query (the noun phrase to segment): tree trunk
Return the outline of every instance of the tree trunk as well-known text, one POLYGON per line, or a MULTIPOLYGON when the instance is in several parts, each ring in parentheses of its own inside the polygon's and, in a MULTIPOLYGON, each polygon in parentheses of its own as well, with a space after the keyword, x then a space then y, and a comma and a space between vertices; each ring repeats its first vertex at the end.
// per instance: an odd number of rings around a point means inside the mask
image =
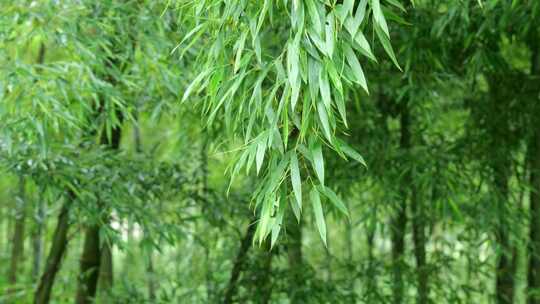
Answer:
POLYGON ((113 286, 114 280, 114 269, 113 264, 112 245, 107 240, 103 245, 101 252, 101 257, 100 282, 100 291, 103 292, 105 296, 109 293, 113 286))
POLYGON ((528 147, 531 156, 530 161, 530 183, 531 187, 530 198, 530 227, 529 236, 530 240, 529 247, 528 285, 528 304, 540 304, 540 128, 537 127, 534 135, 531 139, 528 147))
MULTIPOLYGON (((375 270, 374 244, 376 229, 377 214, 377 210, 375 209, 372 217, 369 222, 368 226, 366 227, 367 233, 366 239, 366 243, 368 251, 368 264, 367 268, 366 297, 368 303, 372 303, 377 301, 378 295, 378 291, 377 278, 375 270)), ((355 268, 351 262, 351 269, 355 268)), ((355 276, 353 272, 353 274, 353 279, 355 276)))
MULTIPOLYGON (((393 278, 394 282, 392 289, 393 289, 393 303, 402 303, 404 294, 404 285, 402 276, 403 274, 404 264, 405 239, 407 220, 407 190, 410 179, 406 177, 410 174, 406 174, 401 183, 400 190, 400 203, 398 207, 397 213, 393 219, 391 225, 392 233, 391 237, 392 241, 393 278)), ((409 152, 411 145, 410 120, 409 106, 405 101, 403 101, 400 118, 400 148, 404 152, 409 152)))
MULTIPOLYGON (((41 267, 43 251, 43 233, 45 216, 44 203, 41 194, 39 194, 35 214, 34 213, 35 221, 35 225, 32 238, 33 252, 32 275, 34 281, 37 281, 39 277, 41 267)), ((45 58, 45 54, 46 50, 44 43, 41 43, 38 54, 37 63, 39 64, 43 64, 45 58)))
POLYGON ((45 216, 45 208, 43 200, 40 197, 37 203, 35 214, 35 226, 34 230, 32 244, 33 242, 33 265, 32 274, 34 281, 38 281, 41 268, 43 251, 43 235, 45 216))
MULTIPOLYGON (((5 213, 5 209, 7 209, 6 204, 2 204, 4 205, 0 206, 0 248, 4 248, 4 252, 6 248, 4 242, 4 235, 6 232, 4 225, 4 219, 8 218, 7 217, 5 213)), ((0 256, 0 259, 2 259, 2 256, 0 256)))
MULTIPOLYGON (((528 145, 530 178, 530 210, 529 253, 529 258, 528 275, 527 279, 528 283, 528 304, 540 304, 540 130, 538 118, 540 114, 540 107, 536 104, 535 111, 532 112, 536 114, 533 120, 534 130, 528 145)), ((531 74, 540 78, 540 51, 538 42, 533 36, 531 42, 531 74)), ((538 103, 538 100, 532 100, 533 103, 538 103)))
POLYGON ((333 280, 332 265, 332 257, 330 249, 331 247, 331 242, 332 242, 330 238, 328 238, 326 242, 326 247, 323 246, 323 250, 325 251, 325 256, 326 280, 330 285, 333 280))
MULTIPOLYGON (((102 248, 100 248, 100 239, 99 232, 102 228, 98 221, 87 228, 82 255, 81 254, 80 267, 79 283, 77 288, 76 303, 91 303, 95 297, 99 278, 102 254, 102 248)), ((124 119, 123 112, 114 107, 108 111, 114 111, 116 115, 118 124, 111 127, 110 139, 105 125, 103 128, 100 140, 100 144, 107 147, 112 150, 118 150, 120 146, 120 142, 122 133, 122 124, 124 119)), ((106 60, 103 61, 108 68, 118 68, 122 73, 126 66, 121 64, 119 57, 107 56, 106 60)), ((118 76, 111 72, 105 72, 104 80, 114 87, 118 84, 118 76)), ((109 206, 103 205, 98 197, 98 210, 105 209, 104 213, 99 215, 102 219, 108 219, 109 215, 107 210, 109 206)), ((106 255, 110 262, 111 267, 106 271, 112 280, 112 272, 113 258, 112 251, 108 247, 106 255)), ((98 111, 102 113, 105 103, 106 95, 100 94, 99 99, 99 107, 98 111)), ((131 52, 135 47, 135 40, 131 39, 129 46, 117 45, 113 42, 113 49, 121 48, 131 46, 131 52)), ((101 50, 104 54, 108 52, 101 50)), ((108 115, 113 113, 104 113, 108 115)))
POLYGON ((256 288, 255 288, 258 292, 253 294, 254 303, 261 304, 267 304, 271 302, 272 289, 271 278, 272 264, 273 252, 271 251, 270 244, 269 240, 266 240, 264 245, 259 249, 259 253, 256 262, 260 265, 258 266, 255 280, 256 288))
POLYGON ((10 252, 12 249, 12 238, 14 231, 15 221, 14 219, 16 214, 13 213, 12 209, 17 206, 16 200, 15 202, 11 202, 8 206, 8 211, 6 212, 7 216, 7 221, 6 226, 7 234, 5 240, 8 245, 6 248, 10 248, 10 252))
MULTIPOLYGON (((34 296, 34 304, 44 304, 49 303, 52 289, 56 276, 60 268, 62 259, 66 252, 68 240, 67 236, 69 228, 69 213, 71 206, 76 198, 76 194, 69 188, 67 197, 61 208, 58 218, 54 234, 52 243, 43 273, 39 281, 38 287, 34 296)), ((92 135, 94 131, 89 129, 90 134, 92 135)))
MULTIPOLYGON (((353 270, 355 265, 354 261, 353 250, 353 240, 352 236, 353 228, 352 220, 347 220, 345 224, 346 226, 346 231, 345 235, 346 239, 347 263, 349 271, 348 278, 348 292, 350 295, 349 302, 354 303, 356 299, 355 287, 356 275, 355 271, 353 270)), ((349 201, 347 199, 346 204, 347 210, 351 210, 349 201)))
POLYGON ((100 239, 99 235, 100 225, 94 224, 86 230, 82 255, 80 261, 80 266, 79 283, 77 288, 76 303, 79 304, 92 303, 96 293, 101 261, 100 239))
POLYGON ((52 287, 60 267, 61 262, 66 250, 68 240, 67 237, 69 225, 69 212, 71 203, 75 198, 75 194, 70 191, 67 201, 63 204, 60 212, 58 216, 57 225, 54 233, 52 242, 44 270, 35 293, 34 300, 34 304, 45 304, 49 303, 52 287))
MULTIPOLYGON (((101 249, 101 257, 99 278, 98 279, 100 283, 99 288, 102 295, 105 299, 108 297, 113 286, 114 280, 114 274, 112 244, 108 241, 103 242, 103 246, 101 249)), ((107 223, 110 223, 110 217, 107 221, 107 223)))
POLYGON ((228 284, 225 290, 224 298, 223 303, 228 304, 233 303, 233 299, 236 293, 238 281, 243 268, 246 261, 247 255, 253 241, 253 237, 256 229, 256 225, 251 221, 247 228, 246 233, 241 241, 240 247, 236 256, 231 273, 228 284))
POLYGON ((508 220, 507 207, 506 205, 508 197, 508 179, 509 179, 506 165, 499 162, 495 167, 495 185, 497 193, 498 223, 496 231, 496 235, 500 249, 499 257, 496 268, 496 299, 499 304, 513 303, 514 283, 512 269, 512 255, 513 251, 510 242, 508 232, 508 220))
MULTIPOLYGON (((44 270, 39 282, 38 287, 35 293, 34 300, 34 304, 44 304, 49 303, 52 289, 56 276, 60 268, 62 259, 66 252, 68 240, 67 236, 69 227, 69 212, 72 205, 76 198, 76 194, 70 189, 68 189, 66 200, 63 204, 57 220, 57 225, 53 236, 53 240, 44 270)), ((90 136, 95 135, 95 129, 91 129, 87 130, 90 136)))
POLYGON ((289 214, 286 228, 287 236, 288 236, 287 243, 288 264, 290 276, 291 275, 289 296, 292 304, 301 303, 305 303, 304 285, 303 287, 304 277, 303 271, 304 271, 302 248, 302 220, 299 224, 293 215, 289 214))
POLYGON ((22 261, 24 253, 24 236, 25 232, 26 212, 25 184, 24 177, 20 176, 19 179, 19 194, 17 198, 15 230, 12 242, 12 249, 10 265, 8 276, 8 283, 11 285, 15 285, 17 282, 17 277, 19 265, 22 261))
POLYGON ((428 272, 426 258, 426 250, 425 221, 424 207, 421 200, 419 200, 418 193, 416 186, 412 185, 411 207, 412 217, 413 238, 415 259, 416 260, 417 290, 417 304, 425 304, 429 303, 429 295, 428 272))
MULTIPOLYGON (((84 244, 80 262, 80 272, 76 298, 76 303, 80 304, 85 303, 92 303, 96 295, 98 281, 101 269, 100 270, 103 249, 100 246, 100 237, 99 232, 102 226, 98 223, 93 223, 86 231, 84 244)), ((122 132, 121 126, 117 125, 112 128, 110 140, 107 136, 105 131, 102 131, 100 143, 107 146, 112 150, 117 150, 119 149, 122 132)), ((110 264, 111 268, 107 269, 108 275, 112 279, 112 261, 113 257, 109 247, 109 252, 106 254, 110 260, 110 264)), ((123 119, 122 113, 117 112, 119 123, 122 123, 123 119)), ((105 206, 100 206, 99 211, 105 206)), ((108 214, 103 217, 107 218, 108 214)))
MULTIPOLYGON (((215 297, 213 274, 211 270, 213 267, 209 249, 205 247, 204 249, 205 259, 205 272, 206 302, 208 303, 212 302, 215 297)), ((177 271, 178 273, 178 268, 177 271)))
POLYGON ((2 222, 1 248, 4 248, 4 252, 9 252, 10 250, 10 242, 9 237, 11 234, 11 216, 10 211, 11 207, 9 202, 6 202, 2 207, 2 218, 0 219, 2 222))
MULTIPOLYGON (((146 267, 147 277, 147 281, 148 297, 151 301, 155 301, 156 297, 157 290, 156 277, 154 266, 153 248, 149 247, 147 250, 147 263, 146 267)), ((134 112, 133 138, 135 147, 135 151, 138 155, 143 152, 141 136, 141 131, 139 121, 139 111, 137 106, 134 112)), ((128 225, 128 234, 130 242, 132 241, 133 225, 131 222, 128 225)), ((131 255, 131 251, 129 254, 131 255)), ((160 207, 161 210, 161 204, 160 207)))
POLYGON ((124 260, 123 265, 120 276, 128 279, 131 277, 132 269, 132 265, 129 265, 131 264, 124 262, 132 260, 134 255, 133 250, 137 248, 136 244, 135 243, 134 230, 134 226, 132 221, 129 217, 127 220, 127 242, 125 250, 125 255, 123 259, 124 260))
POLYGON ((156 297, 156 291, 157 287, 156 280, 156 276, 154 268, 153 253, 153 252, 152 248, 148 248, 148 257, 147 266, 146 270, 148 278, 148 296, 151 302, 155 301, 156 297))
POLYGON ((489 132, 487 156, 487 160, 493 175, 491 188, 493 195, 494 206, 496 210, 497 217, 494 229, 494 233, 499 249, 496 266, 495 299, 498 304, 508 304, 513 303, 514 295, 514 287, 513 258, 514 246, 510 243, 509 230, 511 223, 511 216, 509 202, 510 197, 509 192, 509 183, 511 176, 511 168, 512 162, 508 146, 509 146, 508 140, 513 136, 509 125, 511 118, 508 113, 508 101, 500 83, 504 81, 506 75, 502 75, 494 73, 488 75, 489 91, 489 101, 486 113, 489 115, 488 120, 487 131, 489 132))
MULTIPOLYGON (((148 246, 147 251, 147 260, 146 264, 147 282, 148 297, 151 302, 155 301, 157 291, 156 276, 154 267, 154 263, 153 248, 148 246)), ((135 149, 135 153, 139 154, 143 152, 141 136, 141 131, 139 121, 139 111, 137 106, 133 115, 134 119, 133 132, 133 137, 135 149)), ((128 224, 128 236, 129 244, 133 243, 132 242, 133 225, 130 220, 128 224)), ((128 251, 129 256, 131 256, 131 251, 128 251)), ((127 264, 125 268, 130 268, 127 264)), ((161 204, 160 207, 161 210, 161 204)))

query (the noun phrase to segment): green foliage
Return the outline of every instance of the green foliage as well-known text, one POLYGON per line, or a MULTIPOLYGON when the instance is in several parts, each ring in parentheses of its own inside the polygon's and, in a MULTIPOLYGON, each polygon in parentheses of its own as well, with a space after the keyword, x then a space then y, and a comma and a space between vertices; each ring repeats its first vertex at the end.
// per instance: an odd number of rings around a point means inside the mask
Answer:
MULTIPOLYGON (((359 58, 376 60, 364 33, 374 27, 380 42, 398 67, 390 42, 389 29, 379 0, 345 1, 339 4, 315 0, 274 2, 267 0, 261 5, 253 2, 189 1, 179 4, 180 15, 192 17, 192 27, 177 48, 183 55, 190 52, 196 54, 192 60, 196 74, 183 97, 184 101, 193 95, 204 102, 204 113, 209 125, 217 118, 223 119, 230 133, 242 140, 241 153, 232 170, 233 179, 244 167, 249 173, 254 158, 256 165, 256 173, 261 176, 261 183, 254 199, 256 208, 260 208, 261 226, 258 231, 261 242, 278 222, 272 220, 287 204, 292 193, 276 195, 286 189, 286 177, 290 172, 293 192, 298 205, 296 209, 301 212, 301 192, 299 182, 299 166, 306 169, 303 181, 313 183, 313 172, 320 183, 324 185, 324 162, 322 147, 328 147, 343 156, 347 155, 357 160, 362 157, 347 145, 345 153, 338 137, 343 136, 347 124, 346 111, 348 97, 358 84, 367 92, 367 82, 359 58)), ((393 5, 401 6, 394 0, 393 5)))

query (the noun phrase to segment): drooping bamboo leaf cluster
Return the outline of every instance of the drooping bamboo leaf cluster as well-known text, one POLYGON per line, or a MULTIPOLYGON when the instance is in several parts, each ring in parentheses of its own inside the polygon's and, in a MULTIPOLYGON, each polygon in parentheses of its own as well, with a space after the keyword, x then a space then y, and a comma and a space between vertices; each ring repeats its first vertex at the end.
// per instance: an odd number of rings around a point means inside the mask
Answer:
MULTIPOLYGON (((195 21, 176 50, 183 55, 190 53, 196 54, 193 59, 198 74, 194 75, 182 98, 184 102, 198 98, 202 99, 208 124, 212 124, 216 119, 223 120, 232 134, 240 134, 244 145, 231 171, 232 179, 243 169, 250 173, 254 165, 260 181, 254 195, 255 209, 259 211, 260 220, 256 234, 260 244, 271 233, 272 245, 277 238, 283 221, 284 211, 289 204, 298 221, 303 207, 302 186, 310 186, 309 196, 321 237, 325 242, 326 232, 321 194, 339 210, 347 215, 347 210, 339 197, 325 185, 324 151, 332 150, 344 158, 349 157, 364 164, 363 158, 342 139, 347 123, 347 106, 350 93, 360 87, 368 94, 368 83, 361 64, 368 61, 377 62, 366 34, 372 30, 395 65, 399 67, 390 42, 389 29, 383 12, 384 6, 379 0, 342 1, 297 0, 287 1, 207 1, 179 1, 180 14, 195 21)), ((398 1, 386 1, 390 5, 405 10, 398 1)))

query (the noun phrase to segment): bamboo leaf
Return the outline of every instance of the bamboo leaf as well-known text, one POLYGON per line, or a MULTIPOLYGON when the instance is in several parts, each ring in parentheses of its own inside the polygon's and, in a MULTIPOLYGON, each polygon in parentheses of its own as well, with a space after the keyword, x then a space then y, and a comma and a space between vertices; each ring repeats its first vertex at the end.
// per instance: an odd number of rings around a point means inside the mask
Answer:
POLYGON ((363 157, 355 150, 347 144, 344 142, 340 140, 338 140, 340 147, 341 150, 348 156, 352 158, 357 161, 365 167, 367 168, 367 165, 363 157))
POLYGON ((321 145, 318 143, 312 147, 311 152, 313 159, 313 165, 317 176, 321 184, 324 185, 324 161, 322 153, 321 145))
POLYGON ((274 204, 274 199, 272 198, 268 198, 270 199, 266 199, 263 203, 263 206, 261 212, 259 224, 259 239, 259 247, 268 234, 271 220, 272 212, 272 208, 274 204))
POLYGON ((197 87, 203 79, 209 75, 211 71, 212 70, 208 69, 203 71, 190 83, 190 84, 186 89, 186 90, 184 93, 182 100, 182 102, 186 101, 189 97, 192 91, 197 88, 197 87))
POLYGON ((325 25, 325 39, 326 37, 325 44, 326 53, 330 58, 333 56, 335 44, 334 43, 334 21, 333 14, 329 14, 325 25))
MULTIPOLYGON (((404 6, 397 0, 385 0, 385 1, 394 6, 398 8, 403 12, 406 12, 406 10, 404 6)), ((479 1, 481 0, 477 0, 479 1)))
POLYGON ((291 97, 291 101, 292 109, 294 109, 299 97, 301 82, 299 71, 300 67, 299 54, 299 42, 292 42, 294 43, 289 43, 287 57, 288 79, 292 90, 291 97))
POLYGON ((367 82, 365 78, 363 70, 356 56, 356 55, 350 46, 346 45, 344 45, 345 54, 347 59, 347 61, 353 72, 355 76, 356 80, 356 82, 360 84, 363 89, 369 94, 368 88, 367 86, 367 82))
POLYGON ((285 206, 279 206, 279 209, 278 214, 273 224, 271 235, 271 249, 273 248, 277 240, 281 230, 283 221, 285 206))
POLYGON ((326 225, 321 202, 319 194, 315 187, 313 188, 310 193, 310 197, 312 204, 312 205, 314 212, 317 228, 319 232, 321 238, 326 248, 327 244, 326 239, 326 225))
POLYGON ((330 108, 331 104, 331 94, 329 80, 328 81, 328 76, 325 71, 322 68, 319 72, 319 87, 322 98, 324 105, 328 108, 330 108))
POLYGON ((321 101, 319 101, 317 105, 317 109, 319 116, 323 129, 323 131, 329 142, 332 142, 332 137, 330 129, 330 127, 326 110, 325 106, 323 105, 321 101))
POLYGON ((238 42, 237 47, 237 51, 236 53, 234 67, 233 66, 234 73, 238 73, 237 72, 240 67, 240 65, 242 57, 242 53, 244 49, 246 39, 249 32, 248 31, 244 31, 241 36, 240 40, 238 42))
POLYGON ((329 188, 322 185, 318 186, 319 191, 325 195, 336 208, 348 218, 350 219, 350 215, 348 210, 346 206, 336 193, 329 188))
POLYGON ((264 136, 264 139, 259 141, 258 146, 257 144, 256 161, 256 168, 257 174, 259 174, 264 158, 266 147, 266 139, 264 136))
POLYGON ((402 70, 397 60, 394 52, 390 42, 389 38, 377 24, 374 24, 375 31, 385 51, 391 59, 396 67, 401 71, 402 70))
POLYGON ((301 179, 297 156, 295 152, 292 152, 291 155, 290 167, 291 173, 291 181, 295 198, 297 208, 300 212, 302 209, 302 196, 301 179))
POLYGON ((292 198, 291 197, 290 202, 291 208, 295 217, 296 218, 298 223, 300 223, 301 215, 301 210, 300 210, 296 201, 296 199, 292 198))
POLYGON ((346 108, 343 96, 340 94, 336 94, 335 98, 337 107, 343 122, 344 123, 347 128, 348 126, 346 115, 346 108))
POLYGON ((346 20, 344 25, 347 30, 351 35, 351 37, 355 37, 364 19, 367 5, 367 0, 361 0, 358 6, 355 16, 349 16, 346 20))
POLYGON ((317 33, 322 33, 322 26, 320 16, 318 12, 318 10, 314 2, 314 0, 305 0, 308 9, 309 21, 310 19, 317 33))
POLYGON ((318 96, 319 86, 319 74, 320 66, 318 62, 313 59, 310 58, 308 61, 308 72, 309 86, 310 94, 312 101, 316 100, 318 96))
POLYGON ((387 24, 383 13, 380 4, 380 0, 371 0, 371 4, 373 15, 373 17, 375 24, 379 26, 382 31, 386 36, 386 37, 390 37, 390 36, 387 24))
POLYGON ((359 51, 361 51, 365 56, 374 61, 377 62, 376 58, 373 54, 370 46, 369 43, 364 35, 360 30, 356 35, 355 38, 356 45, 358 46, 359 51))

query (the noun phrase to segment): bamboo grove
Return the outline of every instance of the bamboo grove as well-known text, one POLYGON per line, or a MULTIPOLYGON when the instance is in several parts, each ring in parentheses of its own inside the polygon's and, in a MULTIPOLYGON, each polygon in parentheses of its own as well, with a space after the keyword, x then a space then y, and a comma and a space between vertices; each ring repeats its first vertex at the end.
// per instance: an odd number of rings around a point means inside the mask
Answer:
POLYGON ((19 0, 0 3, 0 303, 450 303, 540 303, 540 2, 532 0, 164 0, 134 0, 19 0))

